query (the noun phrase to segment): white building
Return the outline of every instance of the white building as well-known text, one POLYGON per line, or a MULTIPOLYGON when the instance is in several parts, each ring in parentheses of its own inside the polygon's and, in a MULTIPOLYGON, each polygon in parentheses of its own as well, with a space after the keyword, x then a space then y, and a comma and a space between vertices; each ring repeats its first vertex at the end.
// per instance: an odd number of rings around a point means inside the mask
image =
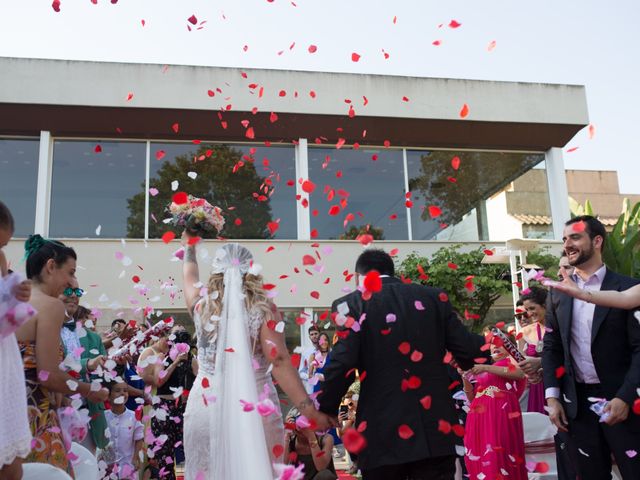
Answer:
MULTIPOLYGON (((400 257, 414 250, 427 254, 446 242, 467 241, 470 247, 507 240, 493 225, 490 200, 535 166, 545 174, 537 188, 546 199, 556 241, 569 212, 561 148, 589 122, 584 87, 577 86, 308 72, 0 58, 0 198, 11 207, 17 221, 16 239, 7 247, 14 269, 21 269, 22 239, 31 232, 62 240, 79 252, 79 281, 88 292, 84 303, 103 310, 105 321, 117 315, 134 316, 143 305, 184 316, 183 302, 173 281, 180 279, 180 263, 171 261, 178 242, 166 245, 158 238, 169 228, 161 221, 175 181, 179 190, 210 199, 224 208, 228 226, 222 235, 238 238, 251 248, 277 292, 276 303, 293 317, 325 310, 349 286, 342 272, 351 269, 362 246, 357 242, 337 239, 352 226, 381 229, 384 239, 376 243, 388 250, 398 248, 400 257), (309 195, 303 191, 300 180, 310 179, 317 188, 309 195), (301 260, 306 253, 316 257, 317 265, 305 266, 301 260), (441 208, 442 216, 431 219, 429 206, 441 208), (267 223, 279 223, 272 237, 267 223), (465 104, 469 115, 460 115, 465 104)), ((211 255, 217 241, 206 241, 203 249, 211 255)), ((297 326, 292 322, 289 333, 297 337, 297 326)))

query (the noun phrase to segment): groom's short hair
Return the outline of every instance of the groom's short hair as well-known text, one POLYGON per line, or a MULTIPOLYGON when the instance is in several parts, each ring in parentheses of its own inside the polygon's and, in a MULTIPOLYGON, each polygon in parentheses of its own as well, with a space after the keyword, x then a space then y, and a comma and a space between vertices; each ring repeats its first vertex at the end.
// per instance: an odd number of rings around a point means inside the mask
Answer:
POLYGON ((598 219, 590 215, 580 215, 572 218, 565 223, 565 227, 566 226, 581 222, 585 224, 585 231, 589 236, 592 241, 596 236, 602 236, 602 245, 601 250, 603 251, 605 247, 606 240, 607 234, 605 227, 598 219))
POLYGON ((355 267, 355 271, 359 274, 363 275, 373 270, 377 271, 379 274, 384 275, 394 276, 395 270, 393 261, 389 254, 380 249, 366 249, 357 259, 355 267))

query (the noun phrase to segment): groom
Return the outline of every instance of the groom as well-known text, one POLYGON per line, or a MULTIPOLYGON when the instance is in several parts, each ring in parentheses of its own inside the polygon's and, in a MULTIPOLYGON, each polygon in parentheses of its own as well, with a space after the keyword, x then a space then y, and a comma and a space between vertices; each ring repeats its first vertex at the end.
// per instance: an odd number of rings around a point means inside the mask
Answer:
POLYGON ((332 416, 337 415, 340 400, 354 379, 356 368, 360 373, 361 388, 355 426, 368 445, 359 453, 358 464, 362 470, 364 480, 423 479, 453 479, 455 471, 455 443, 461 441, 451 429, 458 421, 449 389, 450 383, 445 356, 451 351, 462 368, 471 368, 478 357, 488 357, 480 349, 485 344, 483 337, 469 333, 456 315, 442 290, 415 284, 407 284, 394 277, 394 264, 390 256, 381 250, 368 249, 356 261, 356 282, 371 271, 380 273, 382 287, 366 301, 358 290, 335 301, 331 308, 339 324, 347 318, 347 326, 357 321, 360 328, 344 329, 338 333, 340 339, 331 352, 323 372, 325 379, 318 396, 320 410, 332 416))
MULTIPOLYGON (((550 420, 562 431, 568 431, 578 449, 577 460, 577 472, 582 480, 598 480, 611 478, 611 456, 612 452, 624 480, 640 480, 640 416, 630 411, 640 389, 640 323, 632 311, 597 306, 581 300, 572 298, 558 291, 551 291, 547 301, 546 328, 542 361, 546 396, 550 420), (608 417, 603 423, 590 408, 593 398, 606 398, 609 402, 607 407, 608 417)), ((563 234, 564 248, 570 265, 575 268, 573 279, 584 290, 625 290, 640 282, 607 269, 602 260, 602 252, 605 247, 606 232, 602 223, 592 216, 579 216, 566 222, 563 234)))

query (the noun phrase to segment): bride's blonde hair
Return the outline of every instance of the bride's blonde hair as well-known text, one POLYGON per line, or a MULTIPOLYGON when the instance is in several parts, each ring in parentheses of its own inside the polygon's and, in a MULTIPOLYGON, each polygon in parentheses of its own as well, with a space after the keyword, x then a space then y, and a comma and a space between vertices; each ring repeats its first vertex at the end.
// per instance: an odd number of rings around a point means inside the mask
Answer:
MULTIPOLYGON (((267 293, 263 286, 263 276, 247 273, 243 275, 243 292, 245 295, 245 304, 246 308, 249 313, 259 313, 265 320, 273 317, 271 300, 267 297, 267 293)), ((224 297, 224 273, 214 273, 209 277, 208 286, 208 297, 203 310, 203 318, 205 322, 209 322, 212 315, 221 315, 224 297), (218 293, 217 297, 213 298, 214 292, 218 293)))

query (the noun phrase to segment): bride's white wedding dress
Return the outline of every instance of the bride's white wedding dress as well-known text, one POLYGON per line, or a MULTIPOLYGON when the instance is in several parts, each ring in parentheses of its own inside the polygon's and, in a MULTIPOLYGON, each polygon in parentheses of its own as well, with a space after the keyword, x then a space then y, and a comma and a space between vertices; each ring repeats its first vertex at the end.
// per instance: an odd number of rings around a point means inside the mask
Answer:
POLYGON ((277 461, 282 462, 282 449, 284 441, 284 428, 278 397, 269 370, 269 364, 262 350, 259 340, 259 331, 265 319, 257 312, 247 312, 244 306, 244 296, 237 290, 241 284, 241 273, 230 270, 225 272, 225 296, 222 314, 207 321, 201 317, 208 298, 201 299, 196 306, 193 315, 197 338, 199 372, 189 396, 184 418, 185 480, 274 479, 272 464, 277 461), (263 418, 253 406, 266 396, 274 403, 275 412, 263 418), (273 448, 281 457, 276 460, 273 448))

